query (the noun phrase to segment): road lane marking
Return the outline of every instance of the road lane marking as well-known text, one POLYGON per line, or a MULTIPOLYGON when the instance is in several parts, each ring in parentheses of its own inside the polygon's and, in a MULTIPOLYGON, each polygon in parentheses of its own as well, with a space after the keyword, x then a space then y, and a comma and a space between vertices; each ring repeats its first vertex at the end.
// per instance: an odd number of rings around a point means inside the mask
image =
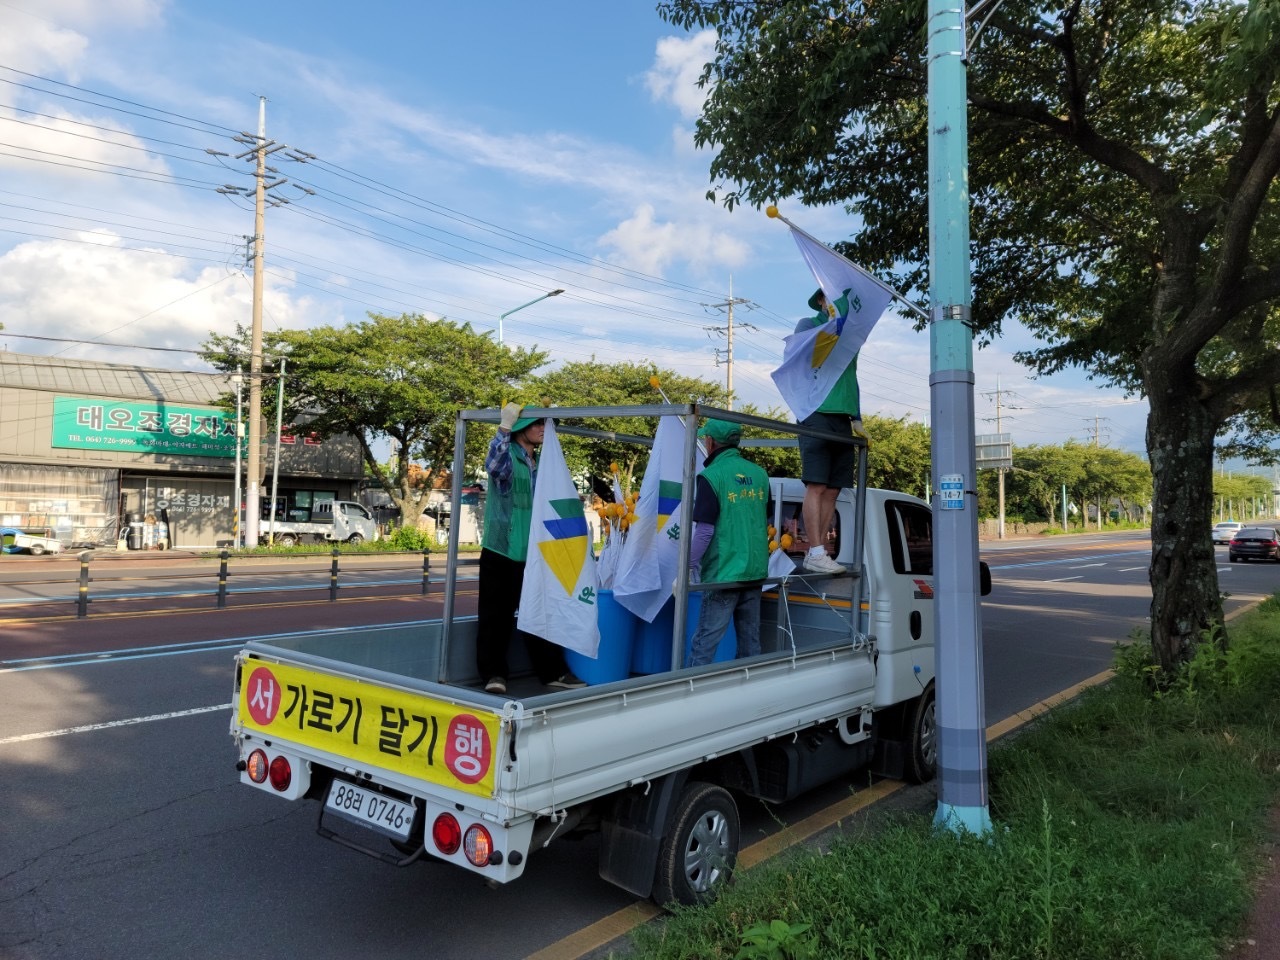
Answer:
POLYGON ((176 711, 167 713, 85 725, 57 730, 0 738, 0 745, 38 740, 78 733, 90 732, 156 721, 173 719, 219 711, 230 711, 232 703, 226 703, 213 706, 176 711))
POLYGON ((1094 567, 1099 567, 1107 565, 1103 562, 1099 562, 1093 563, 1072 566, 1068 569, 1080 569, 1094 567))
POLYGON ((1064 582, 1083 579, 1083 575, 1078 575, 1076 576, 1066 577, 1047 580, 1042 582, 1048 583, 1059 582, 1064 582))
POLYGON ((1150 556, 1150 550, 1143 550, 1139 551, 1127 551, 1082 557, 1062 557, 1057 559, 998 565, 989 565, 992 571, 1078 562, 1082 560, 1107 560, 1125 556, 1150 556))
POLYGON ((1146 570, 1150 569, 1146 566, 1133 566, 1135 567, 1122 568, 1117 571, 1120 572, 1129 572, 1141 570, 1146 570))

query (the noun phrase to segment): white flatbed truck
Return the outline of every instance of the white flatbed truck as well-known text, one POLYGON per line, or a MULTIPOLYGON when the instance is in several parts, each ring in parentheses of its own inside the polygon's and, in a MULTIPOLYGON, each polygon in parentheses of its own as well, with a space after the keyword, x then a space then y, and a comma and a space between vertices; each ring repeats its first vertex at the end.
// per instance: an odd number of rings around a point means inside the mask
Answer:
MULTIPOLYGON (((447 568, 444 618, 427 624, 349 629, 247 644, 237 656, 232 724, 241 782, 288 800, 316 801, 321 836, 401 866, 426 857, 449 862, 499 884, 522 877, 532 853, 559 837, 596 830, 601 834, 599 873, 605 880, 659 903, 701 901, 732 872, 740 841, 736 795, 779 802, 864 767, 919 782, 933 777, 936 760, 930 506, 913 496, 865 488, 867 447, 857 440, 859 483, 838 496, 835 556, 853 572, 842 576, 797 574, 764 585, 761 655, 690 668, 680 666, 685 631, 672 630, 673 670, 550 693, 528 674, 512 677, 507 695, 486 694, 474 663, 475 617, 454 616, 455 563, 447 568)), ((800 433, 805 429, 692 404, 637 408, 560 408, 543 412, 565 423, 580 415, 683 415, 687 428, 706 415, 800 433)), ((804 485, 794 479, 770 481, 770 515, 780 531, 799 517, 804 485)), ((468 421, 497 421, 498 411, 462 411, 457 425, 461 451, 468 421)), ((708 587, 679 584, 675 623, 682 624, 687 592, 708 587)), ((691 469, 684 481, 685 530, 693 486, 691 469)), ((693 430, 687 429, 687 462, 693 463, 693 430)))
POLYGON ((262 519, 260 527, 260 539, 264 542, 271 540, 283 546, 291 546, 305 542, 343 542, 354 545, 379 539, 378 527, 371 512, 361 504, 350 501, 321 501, 310 512, 310 520, 279 519, 262 519))

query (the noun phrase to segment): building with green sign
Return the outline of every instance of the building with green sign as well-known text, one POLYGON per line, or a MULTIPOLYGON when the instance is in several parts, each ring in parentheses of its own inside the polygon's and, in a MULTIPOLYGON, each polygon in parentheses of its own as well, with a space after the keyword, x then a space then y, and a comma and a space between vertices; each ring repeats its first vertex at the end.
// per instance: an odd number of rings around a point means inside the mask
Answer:
MULTIPOLYGON (((226 375, 0 352, 0 527, 57 536, 67 547, 114 544, 122 537, 133 546, 148 546, 159 528, 167 532, 170 547, 211 547, 233 539, 237 521, 234 505, 244 499, 235 484, 238 460, 242 472, 247 462, 247 425, 243 428, 238 458, 236 413, 221 406, 222 399, 235 396, 236 387, 226 375), (130 521, 139 535, 126 538, 130 521)), ((263 431, 264 492, 271 492, 271 469, 279 449, 280 474, 276 481, 283 511, 336 499, 353 499, 363 472, 358 444, 350 437, 319 439, 308 435, 304 426, 286 425, 277 438, 273 424, 263 431)))

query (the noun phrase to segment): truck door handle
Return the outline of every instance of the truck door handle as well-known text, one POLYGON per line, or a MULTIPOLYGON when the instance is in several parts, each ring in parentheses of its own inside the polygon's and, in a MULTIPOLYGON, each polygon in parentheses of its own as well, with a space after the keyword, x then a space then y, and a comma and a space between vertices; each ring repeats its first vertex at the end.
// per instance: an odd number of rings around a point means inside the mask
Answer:
POLYGON ((910 612, 909 623, 910 636, 914 640, 920 639, 922 631, 922 620, 920 612, 917 609, 910 612))

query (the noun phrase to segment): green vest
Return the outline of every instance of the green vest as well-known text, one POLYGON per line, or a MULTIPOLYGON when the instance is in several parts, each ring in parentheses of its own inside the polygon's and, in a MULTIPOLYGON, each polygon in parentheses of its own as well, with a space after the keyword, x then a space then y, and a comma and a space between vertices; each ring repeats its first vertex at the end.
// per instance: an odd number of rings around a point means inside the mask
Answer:
POLYGON ((860 418, 860 397, 857 376, 857 356, 856 353, 846 368, 832 387, 824 401, 818 408, 819 413, 846 414, 855 418, 860 418))
POLYGON ((515 561, 524 562, 527 556, 532 509, 533 482, 532 471, 525 450, 513 441, 509 448, 512 460, 512 480, 510 490, 505 495, 499 492, 495 483, 491 482, 487 493, 482 546, 515 561))
POLYGON ((762 579, 768 572, 768 539, 767 522, 768 476, 764 469, 745 459, 737 448, 728 447, 717 453, 701 473, 715 491, 720 507, 715 534, 702 559, 700 576, 705 583, 762 579))

